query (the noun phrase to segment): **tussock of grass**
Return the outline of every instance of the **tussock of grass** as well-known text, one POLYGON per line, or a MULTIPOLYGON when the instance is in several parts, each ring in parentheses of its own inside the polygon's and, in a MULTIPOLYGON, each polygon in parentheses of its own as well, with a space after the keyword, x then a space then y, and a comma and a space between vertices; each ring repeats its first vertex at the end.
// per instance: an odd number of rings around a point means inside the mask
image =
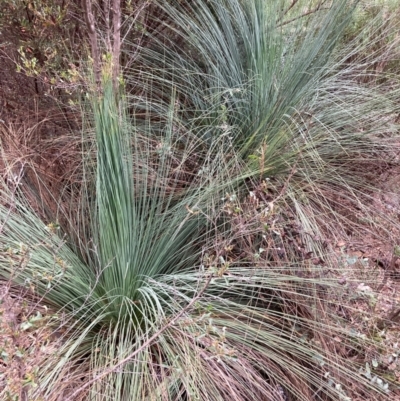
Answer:
POLYGON ((63 317, 65 332, 59 352, 47 360, 38 374, 38 386, 31 392, 31 399, 98 400, 349 400, 349 393, 363 398, 385 393, 385 385, 377 386, 362 374, 363 350, 371 343, 358 332, 353 333, 333 312, 330 302, 348 294, 338 279, 345 269, 338 270, 331 251, 321 238, 340 223, 350 230, 362 229, 345 214, 356 204, 363 213, 368 211, 362 200, 368 198, 370 189, 363 168, 373 162, 377 164, 387 145, 382 139, 394 125, 392 116, 398 112, 399 82, 384 82, 371 88, 360 77, 359 65, 352 66, 341 52, 333 52, 352 15, 353 2, 337 1, 328 9, 283 25, 283 11, 279 2, 224 0, 208 2, 197 0, 183 6, 176 1, 156 3, 159 28, 146 32, 147 42, 138 52, 136 71, 126 71, 127 95, 115 92, 106 65, 100 93, 89 93, 90 104, 85 107, 85 140, 91 142, 82 154, 83 178, 75 219, 65 207, 57 210, 64 224, 43 222, 18 188, 2 185, 0 213, 2 221, 0 275, 43 296, 63 317), (14 257, 15 251, 24 253, 23 265, 14 257))

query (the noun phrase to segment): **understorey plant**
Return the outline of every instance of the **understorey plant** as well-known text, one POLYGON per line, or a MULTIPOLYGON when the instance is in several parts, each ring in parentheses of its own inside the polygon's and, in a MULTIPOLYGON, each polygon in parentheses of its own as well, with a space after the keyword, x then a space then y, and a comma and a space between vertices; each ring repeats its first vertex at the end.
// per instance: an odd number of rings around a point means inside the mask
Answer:
POLYGON ((341 287, 326 249, 318 245, 317 235, 331 225, 326 216, 337 222, 348 221, 340 209, 335 209, 333 191, 343 191, 352 202, 367 194, 360 167, 381 151, 385 126, 376 131, 375 106, 388 118, 396 110, 395 91, 387 94, 384 87, 366 88, 346 70, 343 55, 334 50, 356 4, 340 0, 326 10, 296 17, 289 1, 282 10, 281 2, 222 0, 207 2, 196 0, 188 4, 156 1, 158 12, 147 17, 159 22, 159 29, 139 27, 145 37, 140 48, 132 47, 138 61, 134 71, 126 71, 116 85, 114 67, 107 64, 107 56, 83 110, 82 183, 72 211, 60 210, 53 220, 41 220, 24 197, 23 190, 3 185, 1 195, 0 277, 31 289, 59 314, 59 348, 41 367, 29 397, 33 400, 305 400, 350 400, 352 395, 364 398, 386 396, 387 387, 378 387, 360 372, 361 362, 350 359, 355 355, 361 358, 368 341, 359 333, 350 333, 340 317, 330 315, 329 299, 340 299, 341 287), (291 243, 282 237, 282 227, 289 222, 296 225, 304 252, 290 252, 291 243), (308 252, 326 261, 319 263, 303 256, 308 252), (359 163, 354 170, 350 165, 357 154, 359 163), (18 261, 18 252, 25 256, 23 266, 18 261))

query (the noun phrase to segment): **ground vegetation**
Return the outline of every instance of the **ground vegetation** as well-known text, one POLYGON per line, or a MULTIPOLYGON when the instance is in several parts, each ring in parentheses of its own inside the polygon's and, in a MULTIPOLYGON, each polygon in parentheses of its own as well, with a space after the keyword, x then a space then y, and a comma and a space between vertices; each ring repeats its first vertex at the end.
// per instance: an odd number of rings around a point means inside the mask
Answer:
POLYGON ((1 293, 0 298, 0 398, 7 400, 290 400, 393 400, 399 397, 398 327, 399 323, 398 262, 400 257, 398 184, 400 92, 399 67, 399 9, 395 2, 218 0, 130 2, 126 1, 38 2, 1 2, 2 62, 15 68, 7 74, 6 109, 1 113, 0 260, 1 293), (19 111, 15 76, 32 86, 36 99, 19 111))

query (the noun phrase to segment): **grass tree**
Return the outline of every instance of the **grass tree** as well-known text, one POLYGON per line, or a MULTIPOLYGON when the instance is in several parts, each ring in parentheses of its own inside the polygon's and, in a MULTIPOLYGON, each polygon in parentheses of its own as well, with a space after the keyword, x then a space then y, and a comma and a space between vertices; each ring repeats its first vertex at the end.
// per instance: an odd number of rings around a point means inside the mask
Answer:
MULTIPOLYGON (((295 10, 296 3, 230 0, 195 1, 184 4, 178 1, 156 1, 146 26, 136 26, 143 36, 140 48, 133 44, 131 49, 137 57, 135 71, 125 71, 126 95, 118 90, 106 65, 102 72, 101 90, 89 93, 90 105, 84 113, 87 128, 93 134, 82 156, 83 180, 75 222, 57 227, 54 221, 42 221, 24 199, 22 189, 3 187, 0 211, 2 218, 0 275, 18 285, 27 286, 57 310, 64 329, 59 350, 41 367, 31 399, 71 400, 347 400, 350 393, 365 397, 378 390, 347 357, 369 342, 361 337, 346 331, 339 319, 330 315, 329 300, 340 298, 340 286, 324 266, 303 258, 272 258, 279 234, 274 227, 278 214, 274 204, 287 209, 310 237, 333 225, 325 218, 329 213, 335 224, 346 220, 336 206, 331 192, 340 190, 355 203, 366 190, 360 167, 375 160, 391 115, 397 111, 398 84, 390 81, 392 92, 386 92, 388 80, 371 88, 360 81, 357 67, 346 64, 347 57, 335 48, 350 19, 355 3, 343 0, 309 14, 295 10), (247 218, 245 197, 251 182, 256 186, 265 179, 271 179, 264 193, 274 198, 261 209, 262 229, 248 231, 240 222, 247 218), (378 106, 384 123, 377 129, 376 112, 378 106), (331 339, 340 339, 342 354, 331 339)), ((307 237, 313 252, 318 246, 307 237)))
POLYGON ((176 92, 182 118, 199 137, 206 140, 225 135, 231 139, 234 148, 253 169, 253 175, 260 177, 292 176, 289 194, 298 206, 300 199, 306 199, 324 214, 334 212, 332 190, 336 193, 339 187, 346 194, 365 189, 365 166, 378 164, 377 152, 388 150, 387 132, 393 132, 393 121, 398 109, 398 79, 375 81, 373 85, 363 85, 362 81, 370 81, 376 74, 367 67, 379 64, 386 64, 397 57, 394 47, 395 24, 382 26, 381 14, 371 20, 355 41, 359 45, 336 48, 343 34, 349 35, 352 29, 347 28, 358 1, 336 1, 329 8, 306 5, 301 2, 228 1, 210 2, 195 1, 183 6, 178 2, 160 2, 160 16, 153 25, 157 28, 145 32, 145 48, 138 50, 133 46, 143 67, 137 71, 141 78, 132 71, 133 95, 140 93, 150 94, 159 108, 165 110, 165 101, 173 87, 176 92), (138 92, 138 82, 145 82, 144 90, 138 92), (389 38, 390 44, 382 46, 383 37, 389 38), (377 46, 384 47, 386 51, 377 51, 377 46), (152 89, 146 91, 149 81, 152 89))

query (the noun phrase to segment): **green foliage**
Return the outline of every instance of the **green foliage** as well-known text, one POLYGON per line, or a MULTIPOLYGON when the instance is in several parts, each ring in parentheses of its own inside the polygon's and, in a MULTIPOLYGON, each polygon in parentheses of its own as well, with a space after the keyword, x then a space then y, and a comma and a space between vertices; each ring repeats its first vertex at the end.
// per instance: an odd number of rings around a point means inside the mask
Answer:
POLYGON ((398 6, 396 2, 376 0, 372 1, 363 0, 357 10, 351 23, 346 30, 343 39, 342 46, 347 45, 346 51, 351 61, 370 73, 369 81, 390 79, 390 74, 399 74, 398 61, 400 55, 398 50, 399 36, 398 32, 400 25, 400 15, 398 6))
POLYGON ((84 142, 92 142, 83 155, 85 171, 77 225, 58 227, 56 223, 44 224, 21 197, 21 191, 4 186, 1 195, 0 276, 37 292, 59 311, 67 330, 58 353, 42 367, 34 395, 49 400, 74 398, 132 400, 270 400, 285 397, 296 400, 348 400, 349 389, 361 397, 373 391, 387 391, 386 384, 377 388, 335 349, 333 338, 338 338, 347 352, 357 352, 365 340, 346 331, 327 309, 326 301, 340 299, 337 281, 321 263, 313 264, 303 258, 271 258, 283 237, 274 225, 287 215, 273 210, 276 204, 284 206, 304 235, 309 252, 323 256, 317 240, 310 240, 325 228, 346 220, 331 194, 340 189, 354 203, 365 190, 362 167, 376 158, 392 116, 398 109, 399 83, 392 84, 390 93, 384 83, 371 90, 352 74, 359 70, 346 63, 346 54, 334 50, 351 17, 355 3, 338 0, 332 7, 304 18, 291 10, 292 22, 283 24, 285 13, 280 2, 228 0, 194 1, 184 5, 177 1, 155 3, 147 25, 136 26, 147 40, 130 46, 138 64, 133 71, 124 71, 129 94, 117 93, 105 64, 101 88, 88 94, 89 103, 85 110, 84 142), (247 180, 268 178, 273 183, 262 190, 265 197, 275 195, 268 205, 263 204, 261 229, 247 231, 241 220, 252 216, 241 203, 247 180))
POLYGON ((197 122, 199 134, 206 139, 225 134, 231 136, 236 148, 246 156, 264 144, 266 145, 266 159, 273 171, 286 170, 287 159, 291 154, 288 144, 295 135, 292 130, 306 127, 293 126, 308 122, 309 110, 299 110, 299 106, 308 105, 314 93, 310 93, 320 81, 330 55, 344 28, 351 18, 352 2, 339 1, 327 12, 311 20, 305 28, 302 18, 282 27, 283 13, 280 2, 271 2, 267 5, 260 1, 245 3, 239 1, 193 2, 182 9, 177 1, 161 4, 162 11, 169 17, 164 21, 156 21, 165 27, 166 36, 155 36, 152 42, 139 52, 139 61, 143 62, 143 71, 162 96, 167 95, 172 86, 177 88, 178 97, 185 117, 197 122), (178 27, 171 32, 167 32, 170 25, 178 27), (299 117, 293 122, 297 112, 299 117))
POLYGON ((52 0, 41 1, 33 0, 26 1, 20 0, 0 0, 0 28, 2 32, 2 38, 4 45, 9 47, 8 54, 15 59, 17 72, 23 72, 27 75, 41 78, 43 82, 52 86, 57 85, 63 87, 67 86, 72 87, 78 83, 79 77, 77 73, 76 64, 85 52, 84 40, 84 28, 78 17, 80 6, 79 2, 71 0, 66 1, 52 0))
MULTIPOLYGON (((351 62, 361 51, 359 47, 342 47, 341 36, 352 21, 352 14, 358 2, 337 1, 329 8, 324 7, 306 17, 300 3, 296 3, 287 16, 281 2, 202 1, 198 0, 182 8, 179 2, 160 2, 161 17, 153 22, 159 27, 156 31, 148 30, 144 47, 131 44, 131 50, 136 56, 138 69, 127 72, 127 82, 131 82, 134 99, 140 93, 143 109, 152 104, 152 113, 164 120, 172 87, 176 93, 179 122, 196 134, 202 141, 209 144, 216 138, 224 137, 232 141, 233 148, 249 167, 243 174, 257 178, 278 177, 303 224, 308 227, 311 218, 314 233, 328 222, 322 216, 331 215, 329 231, 343 224, 350 224, 338 209, 334 192, 341 191, 356 204, 360 191, 365 193, 368 178, 365 166, 379 163, 375 154, 385 150, 387 134, 396 131, 393 117, 399 110, 399 81, 395 78, 389 81, 382 79, 372 87, 367 84, 372 74, 365 66, 379 61, 380 55, 374 53, 366 60, 351 62), (318 222, 313 219, 318 213, 321 217, 318 222)), ((380 35, 365 45, 368 49, 379 44, 380 35)))

